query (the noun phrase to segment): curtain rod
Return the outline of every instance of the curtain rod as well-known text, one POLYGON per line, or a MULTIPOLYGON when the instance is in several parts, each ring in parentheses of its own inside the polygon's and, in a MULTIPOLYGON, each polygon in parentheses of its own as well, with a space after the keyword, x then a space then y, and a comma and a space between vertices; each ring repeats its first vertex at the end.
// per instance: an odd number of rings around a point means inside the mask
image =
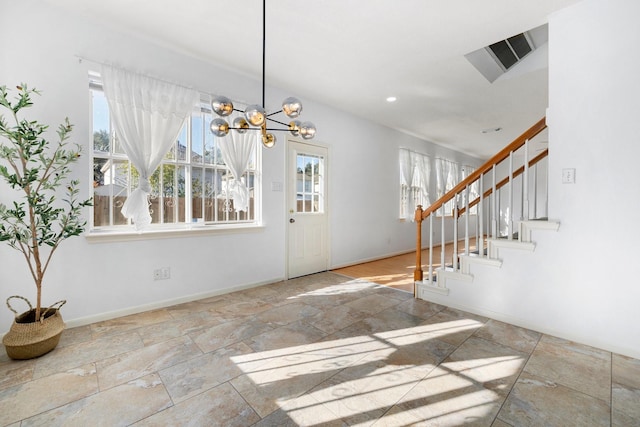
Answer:
MULTIPOLYGON (((212 93, 172 81, 154 76, 146 74, 119 66, 114 64, 85 57, 77 54, 73 56, 79 59, 78 60, 80 64, 85 61, 99 65, 104 66, 108 66, 122 70, 130 73, 135 74, 156 80, 165 83, 188 89, 196 90, 198 92, 202 95, 208 96, 211 98, 220 94, 212 93)), ((233 99, 231 100, 235 103, 238 103, 242 105, 249 105, 249 102, 233 99)))
POLYGON ((78 55, 74 55, 79 59, 79 63, 82 63, 84 61, 91 62, 99 65, 112 67, 129 73, 149 78, 165 83, 170 84, 187 89, 197 90, 197 89, 165 79, 129 69, 121 66, 110 63, 95 60, 78 55))
POLYGON ((433 155, 411 149, 412 148, 403 147, 399 147, 400 150, 404 150, 424 156, 429 158, 433 160, 439 160, 446 161, 450 163, 457 164, 463 167, 469 167, 474 168, 474 166, 468 164, 464 164, 463 161, 451 160, 450 158, 446 158, 437 156, 434 157, 433 155))
POLYGON ((410 148, 404 147, 399 147, 399 150, 405 150, 414 153, 422 155, 427 157, 431 157, 433 156, 424 152, 418 151, 410 148))

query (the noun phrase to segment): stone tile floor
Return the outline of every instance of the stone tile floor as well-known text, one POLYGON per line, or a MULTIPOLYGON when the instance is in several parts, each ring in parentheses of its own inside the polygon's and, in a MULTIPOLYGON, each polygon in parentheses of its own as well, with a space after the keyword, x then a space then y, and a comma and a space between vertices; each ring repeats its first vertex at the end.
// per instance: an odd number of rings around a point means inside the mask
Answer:
POLYGON ((66 330, 57 349, 47 355, 31 361, 12 361, 0 352, 0 426, 460 426, 640 426, 640 361, 412 298, 409 293, 331 273, 324 273, 66 330))

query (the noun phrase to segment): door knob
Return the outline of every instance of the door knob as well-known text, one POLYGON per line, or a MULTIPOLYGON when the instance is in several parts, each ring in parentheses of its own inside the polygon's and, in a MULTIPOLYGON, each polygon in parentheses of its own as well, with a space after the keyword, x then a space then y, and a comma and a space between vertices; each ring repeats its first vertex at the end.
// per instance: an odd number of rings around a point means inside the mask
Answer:
POLYGON ((289 222, 291 223, 295 223, 295 219, 294 218, 290 218, 289 222))

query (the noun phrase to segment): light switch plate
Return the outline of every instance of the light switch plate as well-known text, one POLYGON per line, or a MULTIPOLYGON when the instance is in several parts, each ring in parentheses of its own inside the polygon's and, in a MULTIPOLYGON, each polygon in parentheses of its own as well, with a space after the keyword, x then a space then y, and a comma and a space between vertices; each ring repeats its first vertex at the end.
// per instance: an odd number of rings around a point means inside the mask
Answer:
POLYGON ((565 184, 573 184, 575 183, 575 179, 576 169, 574 168, 564 168, 562 171, 562 183, 565 184))

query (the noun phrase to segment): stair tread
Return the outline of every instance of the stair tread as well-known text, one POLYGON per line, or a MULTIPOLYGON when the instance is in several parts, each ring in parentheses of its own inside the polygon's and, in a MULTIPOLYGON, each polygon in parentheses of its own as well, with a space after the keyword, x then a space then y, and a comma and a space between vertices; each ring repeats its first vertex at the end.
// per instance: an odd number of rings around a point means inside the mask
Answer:
MULTIPOLYGON (((480 251, 478 250, 474 250, 476 251, 470 251, 469 255, 479 255, 480 251)), ((488 253, 488 249, 486 248, 485 247, 482 254, 486 256, 488 253)))

